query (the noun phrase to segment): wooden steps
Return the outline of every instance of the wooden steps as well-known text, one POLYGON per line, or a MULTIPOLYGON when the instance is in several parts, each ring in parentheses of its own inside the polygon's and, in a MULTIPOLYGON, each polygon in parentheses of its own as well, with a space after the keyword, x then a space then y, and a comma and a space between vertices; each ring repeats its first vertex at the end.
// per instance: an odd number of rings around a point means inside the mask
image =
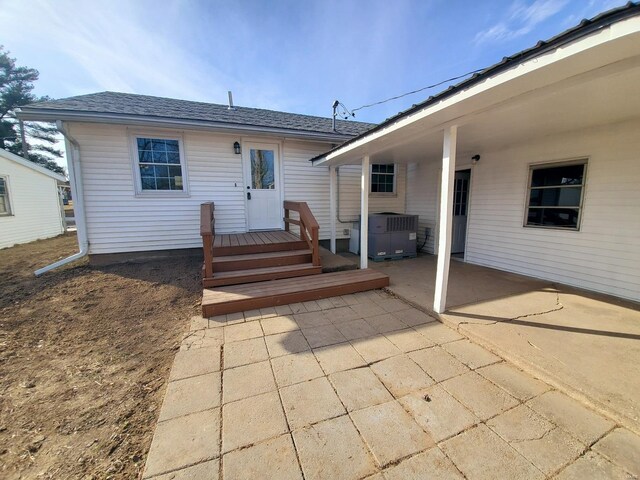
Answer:
POLYGON ((202 309, 202 317, 210 317, 218 315, 312 300, 347 294, 385 287, 389 285, 389 277, 375 270, 365 269, 321 274, 296 278, 290 278, 229 286, 203 290, 202 309))
POLYGON ((298 277, 318 274, 322 273, 322 266, 315 266, 311 263, 298 264, 261 268, 255 268, 244 270, 237 270, 217 272, 213 278, 205 278, 202 283, 205 288, 256 282, 286 278, 298 277))
POLYGON ((213 259, 213 266, 214 276, 220 272, 226 272, 238 270, 243 270, 301 264, 311 263, 312 253, 308 248, 303 250, 292 250, 234 255, 218 256, 217 251, 213 259))

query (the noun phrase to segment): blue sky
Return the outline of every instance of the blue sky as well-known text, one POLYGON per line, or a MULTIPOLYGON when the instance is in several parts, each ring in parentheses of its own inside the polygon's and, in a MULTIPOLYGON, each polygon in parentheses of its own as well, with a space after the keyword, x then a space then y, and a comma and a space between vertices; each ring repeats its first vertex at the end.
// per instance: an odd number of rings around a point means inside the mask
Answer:
MULTIPOLYGON (((226 104, 227 90, 232 90, 237 105, 329 116, 334 98, 352 109, 488 65, 577 24, 581 20, 625 2, 608 0, 463 0, 381 1, 349 0, 248 1, 145 0, 0 0, 0 41, 21 64, 39 69, 41 74, 36 93, 57 98, 108 90, 163 96, 226 104)), ((438 88, 357 112, 357 120, 378 122, 446 87, 438 88)))

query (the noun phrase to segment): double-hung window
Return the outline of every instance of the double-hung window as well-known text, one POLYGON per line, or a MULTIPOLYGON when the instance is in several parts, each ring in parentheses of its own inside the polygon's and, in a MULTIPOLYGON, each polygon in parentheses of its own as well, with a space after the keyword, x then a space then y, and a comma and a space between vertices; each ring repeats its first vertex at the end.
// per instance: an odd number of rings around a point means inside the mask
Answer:
POLYGON ((525 221, 526 226, 557 228, 578 230, 580 223, 587 162, 583 160, 570 163, 540 165, 532 166, 530 170, 529 195, 527 205, 527 213, 525 221))
POLYGON ((8 182, 7 177, 0 177, 0 216, 7 216, 11 215, 11 208, 10 204, 8 186, 8 182))
POLYGON ((370 191, 374 194, 395 194, 395 187, 396 183, 395 178, 395 164, 371 164, 371 172, 370 191))
POLYGON ((169 138, 145 136, 134 136, 136 155, 136 163, 138 182, 138 189, 139 193, 156 192, 187 192, 185 177, 186 170, 180 138, 169 138))

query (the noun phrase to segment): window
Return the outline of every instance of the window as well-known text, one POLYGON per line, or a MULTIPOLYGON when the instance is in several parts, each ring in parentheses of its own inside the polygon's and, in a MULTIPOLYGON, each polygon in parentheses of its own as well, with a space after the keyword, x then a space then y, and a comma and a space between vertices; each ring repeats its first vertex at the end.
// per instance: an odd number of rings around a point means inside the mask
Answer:
POLYGON ((395 164, 371 164, 371 193, 395 194, 395 164))
POLYGON ((183 173, 184 167, 181 145, 179 140, 162 138, 136 136, 135 141, 137 152, 137 167, 139 175, 139 188, 141 192, 157 191, 182 192, 186 191, 183 173))
POLYGON ((9 199, 8 183, 6 177, 0 177, 0 216, 5 216, 11 215, 11 211, 9 199))
POLYGON ((527 215, 525 225, 529 226, 572 229, 577 230, 579 226, 586 168, 586 160, 578 163, 547 166, 531 166, 530 176, 529 197, 527 207, 527 215))

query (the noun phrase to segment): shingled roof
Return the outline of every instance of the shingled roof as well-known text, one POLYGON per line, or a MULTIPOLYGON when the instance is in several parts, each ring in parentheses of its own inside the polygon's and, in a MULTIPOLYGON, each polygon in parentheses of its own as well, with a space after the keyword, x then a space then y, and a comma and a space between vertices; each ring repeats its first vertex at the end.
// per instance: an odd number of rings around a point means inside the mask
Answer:
POLYGON ((122 116, 123 119, 140 117, 172 120, 195 121, 214 124, 261 127, 276 130, 297 131, 301 133, 334 135, 347 138, 367 131, 376 125, 361 122, 337 120, 335 132, 332 127, 332 119, 328 118, 269 110, 236 106, 232 109, 224 105, 167 98, 107 91, 103 92, 35 103, 22 107, 18 116, 28 119, 37 119, 33 116, 46 114, 44 120, 58 116, 65 120, 65 115, 73 114, 78 118, 82 113, 96 117, 102 116, 122 116))

